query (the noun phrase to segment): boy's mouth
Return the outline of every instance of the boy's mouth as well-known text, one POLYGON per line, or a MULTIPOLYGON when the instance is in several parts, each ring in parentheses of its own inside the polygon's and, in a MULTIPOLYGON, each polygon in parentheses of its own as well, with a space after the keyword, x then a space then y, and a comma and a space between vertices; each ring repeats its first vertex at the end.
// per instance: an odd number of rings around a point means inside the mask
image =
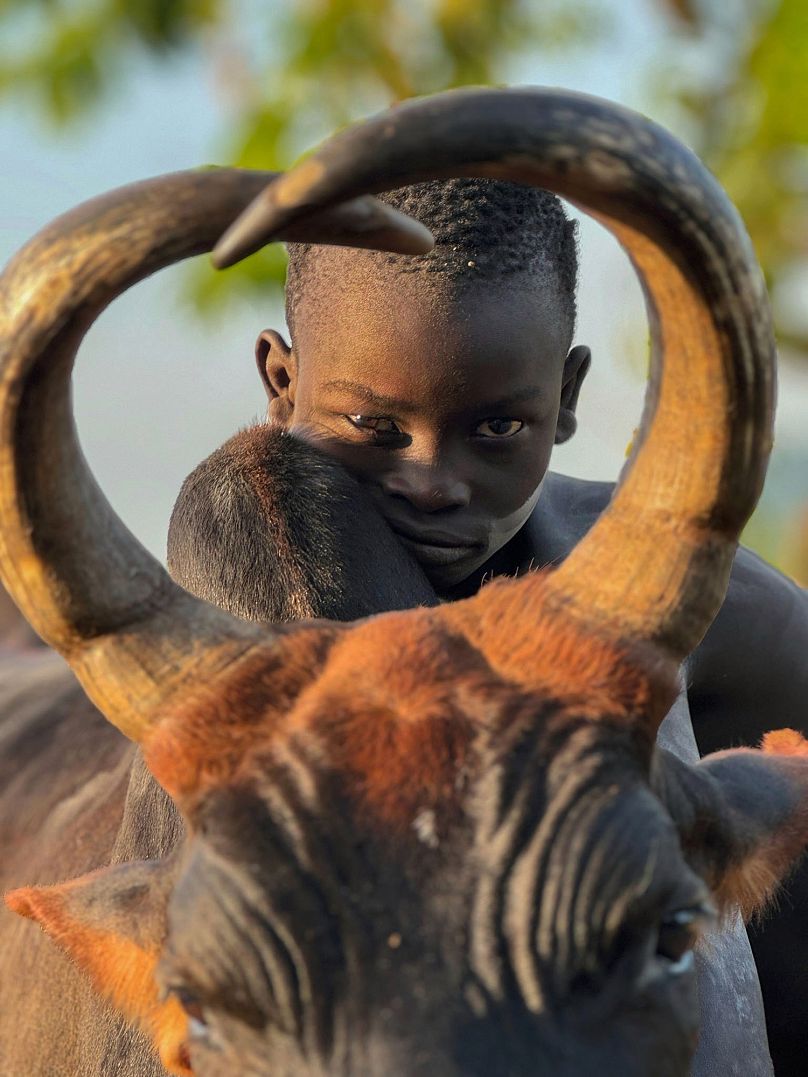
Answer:
POLYGON ((485 543, 481 541, 473 541, 468 538, 441 529, 433 528, 415 529, 401 526, 398 522, 388 521, 393 531, 403 544, 423 566, 447 566, 466 559, 471 555, 484 549, 485 543))

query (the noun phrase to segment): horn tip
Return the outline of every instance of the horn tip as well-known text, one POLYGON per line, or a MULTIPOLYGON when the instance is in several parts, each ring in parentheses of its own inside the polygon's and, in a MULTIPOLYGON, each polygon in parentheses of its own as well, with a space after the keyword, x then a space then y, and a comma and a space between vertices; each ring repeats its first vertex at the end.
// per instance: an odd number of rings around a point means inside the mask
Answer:
POLYGON ((358 198, 325 210, 314 207, 279 207, 269 193, 264 193, 248 206, 218 241, 212 253, 213 265, 219 269, 228 268, 272 241, 284 239, 291 241, 321 243, 381 250, 404 255, 422 255, 430 252, 435 246, 434 236, 421 222, 369 196, 358 198), (311 218, 302 216, 307 210, 311 218))
POLYGON ((214 267, 221 270, 232 266, 260 249, 269 239, 264 221, 265 211, 261 214, 255 205, 249 207, 225 232, 220 238, 212 251, 211 256, 214 267))
POLYGON ((435 240, 431 231, 417 219, 373 199, 381 211, 375 235, 372 228, 368 230, 367 245, 377 249, 405 255, 425 255, 435 248, 435 240))

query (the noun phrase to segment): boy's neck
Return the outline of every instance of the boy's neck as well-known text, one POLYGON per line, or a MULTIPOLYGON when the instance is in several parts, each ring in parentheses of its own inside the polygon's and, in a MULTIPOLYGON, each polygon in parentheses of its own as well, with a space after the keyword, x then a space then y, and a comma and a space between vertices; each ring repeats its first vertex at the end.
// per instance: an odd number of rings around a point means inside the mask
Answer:
POLYGON ((517 534, 482 566, 460 583, 440 594, 441 599, 453 600, 469 597, 477 592, 485 581, 496 576, 514 576, 529 571, 559 564, 593 524, 608 502, 613 486, 609 483, 581 481, 551 472, 546 477, 541 496, 532 514, 517 534))

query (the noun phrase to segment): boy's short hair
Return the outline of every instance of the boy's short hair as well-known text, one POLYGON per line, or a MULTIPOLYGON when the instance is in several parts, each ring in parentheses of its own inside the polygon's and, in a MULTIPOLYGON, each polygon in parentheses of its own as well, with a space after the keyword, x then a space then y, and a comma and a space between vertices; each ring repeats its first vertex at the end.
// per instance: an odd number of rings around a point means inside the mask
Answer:
MULTIPOLYGON (((424 182, 381 194, 380 199, 423 222, 435 235, 435 248, 427 255, 411 256, 365 251, 360 255, 380 267, 390 267, 403 274, 443 274, 448 285, 460 287, 473 280, 496 281, 517 273, 535 274, 538 284, 556 287, 568 325, 570 342, 575 326, 577 273, 577 222, 568 218, 559 198, 550 192, 529 186, 480 178, 457 178, 424 182)), ((321 278, 322 265, 317 253, 330 249, 307 244, 288 244, 289 259, 286 287, 286 319, 293 341, 295 336, 295 317, 301 294, 330 282, 321 278)))

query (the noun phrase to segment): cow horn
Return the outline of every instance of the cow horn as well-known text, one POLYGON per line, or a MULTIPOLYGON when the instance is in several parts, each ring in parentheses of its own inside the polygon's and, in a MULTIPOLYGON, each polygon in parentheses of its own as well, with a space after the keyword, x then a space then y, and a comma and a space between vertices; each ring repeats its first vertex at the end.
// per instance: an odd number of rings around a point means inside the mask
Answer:
POLYGON ((731 202, 697 158, 664 130, 637 114, 589 96, 539 89, 461 90, 413 101, 340 134, 262 194, 224 236, 214 255, 231 261, 310 212, 363 192, 376 192, 432 178, 463 175, 486 176, 540 186, 559 193, 609 227, 629 254, 644 286, 652 334, 652 370, 640 435, 607 512, 551 578, 551 599, 585 621, 624 638, 652 640, 680 660, 699 642, 723 600, 737 539, 759 496, 772 439, 775 346, 765 288, 749 239, 731 202))
MULTIPOLYGON (((127 736, 140 741, 156 719, 157 710, 186 685, 213 675, 267 635, 265 630, 243 623, 195 598, 176 585, 119 520, 95 482, 79 447, 72 416, 70 379, 76 351, 89 325, 120 292, 157 269, 204 250, 276 174, 214 169, 176 174, 124 188, 85 204, 51 224, 23 249, 0 276, 0 578, 41 638, 65 655, 95 705, 127 736)), ((414 253, 428 250, 433 243, 427 229, 367 196, 289 228, 286 239, 367 245, 414 253)))

